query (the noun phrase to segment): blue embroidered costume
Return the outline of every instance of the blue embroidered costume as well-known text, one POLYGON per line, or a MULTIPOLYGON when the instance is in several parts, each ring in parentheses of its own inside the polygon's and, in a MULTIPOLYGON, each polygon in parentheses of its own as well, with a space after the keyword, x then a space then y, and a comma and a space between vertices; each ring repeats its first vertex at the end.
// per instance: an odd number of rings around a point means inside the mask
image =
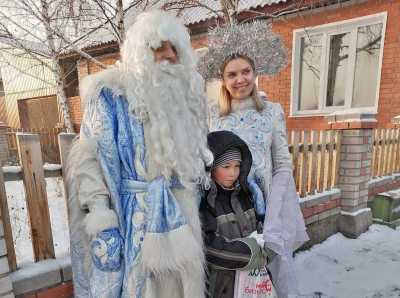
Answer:
MULTIPOLYGON (((156 298, 160 297, 177 298, 203 298, 205 293, 204 270, 204 258, 199 215, 197 191, 193 182, 205 172, 206 140, 206 129, 205 112, 201 109, 204 96, 202 81, 195 70, 195 61, 186 29, 175 17, 160 11, 142 13, 128 32, 122 53, 122 64, 90 77, 88 87, 80 93, 86 104, 79 138, 70 152, 67 170, 67 181, 72 265, 75 297, 112 298, 156 298), (164 116, 166 111, 180 115, 182 123, 188 119, 194 124, 190 134, 181 130, 179 135, 175 135, 172 126, 167 145, 162 148, 160 138, 150 134, 156 129, 162 130, 169 123, 159 123, 150 117, 164 116), (179 61, 178 65, 154 62, 153 49, 158 49, 163 41, 171 41, 179 61), (189 155, 171 153, 172 158, 189 158, 190 164, 169 159, 159 161, 161 154, 182 143, 190 143, 184 149, 189 155), (147 119, 135 109, 144 106, 148 110, 147 119), (171 166, 172 173, 164 175, 161 168, 165 165, 171 166), (164 106, 153 108, 149 102, 150 98, 158 103, 163 102, 164 106), (179 103, 169 108, 166 99, 179 103), (158 145, 163 150, 159 155, 153 152, 158 145), (174 83, 182 88, 171 87, 174 83), (191 134, 195 140, 190 139, 191 134)), ((170 116, 170 122, 174 125, 175 117, 170 116)))
MULTIPOLYGON (((172 247, 160 247, 157 255, 148 256, 152 258, 175 258, 179 261, 179 255, 185 247, 182 243, 173 243, 174 237, 178 239, 178 233, 184 234, 183 239, 195 245, 196 240, 187 227, 187 223, 173 194, 171 189, 183 187, 175 181, 166 181, 162 176, 147 182, 135 166, 139 161, 143 168, 146 168, 143 125, 128 113, 127 102, 123 96, 114 94, 112 90, 103 87, 97 102, 88 102, 86 107, 81 130, 81 139, 96 140, 97 156, 111 199, 111 207, 118 215, 119 229, 105 230, 92 241, 89 249, 87 236, 82 233, 83 226, 75 223, 83 222, 82 217, 86 215, 80 210, 74 210, 79 213, 71 216, 71 252, 74 271, 74 282, 76 297, 145 297, 145 290, 146 280, 151 279, 151 272, 143 270, 143 255, 141 247, 146 239, 152 240, 153 235, 159 235, 166 238, 170 237, 172 247), (96 247, 107 241, 112 242, 104 246, 108 249, 103 252, 96 252, 96 247), (86 264, 92 260, 92 264, 85 268, 86 264), (175 250, 174 254, 170 253, 175 250)), ((197 249, 192 247, 192 257, 201 259, 201 245, 197 244, 197 249)), ((183 264, 174 264, 172 271, 175 267, 184 266, 186 256, 180 260, 183 264)))

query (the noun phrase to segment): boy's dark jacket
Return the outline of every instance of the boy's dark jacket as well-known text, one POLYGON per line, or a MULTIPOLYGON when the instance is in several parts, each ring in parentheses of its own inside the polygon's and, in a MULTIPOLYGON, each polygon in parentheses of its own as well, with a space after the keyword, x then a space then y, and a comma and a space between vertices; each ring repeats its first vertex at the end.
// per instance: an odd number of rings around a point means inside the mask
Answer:
POLYGON ((263 250, 253 238, 246 238, 257 229, 257 219, 247 184, 247 179, 252 163, 251 154, 245 142, 236 135, 228 131, 219 131, 208 134, 208 146, 213 153, 215 160, 228 149, 237 148, 241 151, 242 157, 240 174, 238 179, 239 183, 232 191, 225 190, 214 182, 211 183, 211 187, 202 199, 200 208, 208 268, 208 291, 209 297, 218 298, 233 298, 234 294, 235 270, 249 270, 259 268, 265 261, 265 255, 263 250))

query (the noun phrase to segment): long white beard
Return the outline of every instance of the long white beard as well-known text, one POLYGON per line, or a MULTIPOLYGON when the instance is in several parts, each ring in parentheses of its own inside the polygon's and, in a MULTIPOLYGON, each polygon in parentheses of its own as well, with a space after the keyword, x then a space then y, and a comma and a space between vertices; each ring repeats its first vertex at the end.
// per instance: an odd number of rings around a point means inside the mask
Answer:
MULTIPOLYGON (((135 101, 130 104, 130 109, 145 122, 149 121, 146 125, 150 132, 146 132, 148 148, 148 155, 157 171, 156 175, 163 175, 168 178, 176 175, 186 187, 205 177, 205 170, 204 159, 207 159, 205 152, 208 152, 206 141, 207 128, 206 121, 205 96, 200 83, 195 83, 182 65, 173 65, 166 63, 154 63, 144 73, 140 88, 135 88, 133 97, 135 101)), ((128 93, 128 102, 130 97, 128 93)))

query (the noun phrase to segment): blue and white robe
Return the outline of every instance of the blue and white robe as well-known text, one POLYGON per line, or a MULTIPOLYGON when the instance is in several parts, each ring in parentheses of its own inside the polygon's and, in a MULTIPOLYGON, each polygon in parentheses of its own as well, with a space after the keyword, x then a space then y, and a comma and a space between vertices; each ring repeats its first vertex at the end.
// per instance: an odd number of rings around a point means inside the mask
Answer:
MULTIPOLYGON (((72 150, 68 170, 68 183, 71 243, 71 254, 75 297, 93 297, 97 298, 116 297, 156 297, 199 298, 204 297, 203 257, 201 235, 195 235, 201 230, 196 221, 189 217, 198 217, 196 192, 187 190, 175 181, 168 181, 162 176, 148 180, 143 173, 147 167, 145 137, 143 125, 128 110, 128 103, 122 90, 96 86, 92 91, 91 96, 87 96, 85 110, 79 140, 72 150), (114 270, 104 271, 93 263, 90 248, 91 239, 85 231, 85 217, 88 210, 82 210, 78 191, 79 177, 75 174, 84 170, 74 168, 75 160, 80 159, 79 144, 83 140, 95 141, 96 147, 96 155, 109 195, 109 207, 116 212, 118 220, 118 228, 123 240, 122 265, 114 270), (186 197, 180 202, 176 199, 178 193, 186 197), (191 202, 189 207, 183 205, 182 201, 191 202)), ((108 259, 113 253, 111 248, 102 258, 108 259)))

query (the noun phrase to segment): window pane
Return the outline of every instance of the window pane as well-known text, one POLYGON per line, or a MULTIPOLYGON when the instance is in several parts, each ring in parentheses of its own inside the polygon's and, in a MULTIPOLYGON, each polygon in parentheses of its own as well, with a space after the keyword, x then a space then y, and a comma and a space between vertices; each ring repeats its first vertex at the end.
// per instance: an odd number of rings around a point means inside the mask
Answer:
POLYGON ((358 28, 357 39, 356 61, 354 82, 352 107, 369 107, 374 106, 376 98, 377 84, 379 69, 379 58, 381 46, 382 34, 382 24, 376 24, 367 26, 358 28))
POLYGON ((306 36, 301 39, 301 56, 300 71, 299 96, 300 94, 298 110, 314 110, 318 109, 320 82, 321 51, 321 43, 322 35, 314 35, 312 36, 306 36))
POLYGON ((341 34, 330 36, 330 46, 329 59, 328 80, 327 84, 326 105, 327 107, 334 106, 343 106, 345 103, 345 96, 347 77, 347 70, 349 50, 350 32, 341 34))

